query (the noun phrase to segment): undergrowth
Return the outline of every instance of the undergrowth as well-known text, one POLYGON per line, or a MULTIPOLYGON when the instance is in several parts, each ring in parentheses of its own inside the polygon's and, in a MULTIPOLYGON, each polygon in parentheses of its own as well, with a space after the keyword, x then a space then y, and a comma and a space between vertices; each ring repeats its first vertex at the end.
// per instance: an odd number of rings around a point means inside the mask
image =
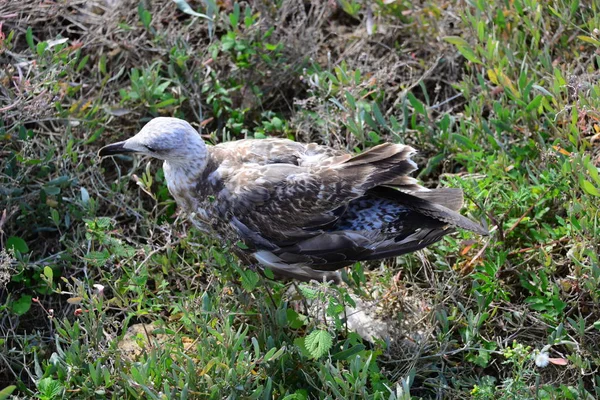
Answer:
POLYGON ((83 1, 64 2, 8 2, 0 10, 0 388, 0 399, 15 395, 38 398, 282 398, 404 399, 419 398, 527 399, 591 399, 600 397, 600 202, 600 5, 576 0, 452 1, 359 1, 153 2, 125 0, 83 1), (419 149, 419 178, 426 186, 462 187, 468 200, 462 212, 487 224, 492 234, 484 239, 462 231, 421 252, 378 264, 356 265, 345 272, 345 285, 285 285, 267 280, 242 265, 225 247, 198 231, 179 213, 167 190, 160 164, 125 156, 100 161, 95 154, 101 145, 132 136, 150 118, 163 115, 188 119, 210 143, 251 137, 285 137, 300 141, 314 141, 358 152, 385 141, 408 143, 419 149), (361 300, 375 304, 377 317, 391 327, 392 336, 365 339, 349 328, 347 311, 361 300))

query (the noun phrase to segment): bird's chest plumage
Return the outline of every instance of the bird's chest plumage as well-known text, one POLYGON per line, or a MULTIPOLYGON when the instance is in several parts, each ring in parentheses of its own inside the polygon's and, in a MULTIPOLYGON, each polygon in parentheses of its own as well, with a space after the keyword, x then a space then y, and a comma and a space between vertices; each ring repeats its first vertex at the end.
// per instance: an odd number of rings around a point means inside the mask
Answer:
POLYGON ((225 219, 219 212, 214 185, 202 173, 196 174, 191 174, 180 169, 165 164, 164 171, 169 191, 179 206, 189 215, 191 220, 197 228, 205 232, 209 232, 223 238, 229 238, 231 233, 225 219))
POLYGON ((199 201, 194 195, 194 185, 185 177, 178 174, 167 173, 165 169, 165 175, 169 191, 180 207, 189 213, 197 211, 199 201))

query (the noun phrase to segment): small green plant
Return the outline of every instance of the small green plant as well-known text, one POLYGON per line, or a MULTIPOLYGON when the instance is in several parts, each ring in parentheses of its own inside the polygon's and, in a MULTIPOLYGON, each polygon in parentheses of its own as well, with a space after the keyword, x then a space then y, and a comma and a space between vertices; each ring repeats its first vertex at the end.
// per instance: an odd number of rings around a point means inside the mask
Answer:
POLYGON ((262 113, 262 119, 261 126, 256 127, 254 130, 254 138, 265 138, 269 136, 282 136, 290 138, 294 138, 290 131, 289 122, 276 115, 272 112, 268 111, 262 113))
POLYGON ((360 2, 353 0, 339 0, 339 2, 341 6, 343 11, 350 16, 356 18, 358 18, 359 11, 361 10, 361 6, 360 2))
MULTIPOLYGON (((336 135, 351 134, 345 139, 350 143, 360 143, 366 147, 373 146, 381 143, 383 135, 391 135, 394 141, 400 141, 399 133, 403 130, 398 120, 393 116, 385 118, 377 102, 382 99, 383 92, 372 81, 365 79, 360 70, 350 70, 344 62, 331 71, 323 70, 320 66, 314 65, 305 71, 305 79, 308 84, 308 89, 312 96, 323 99, 326 113, 325 118, 314 118, 319 114, 309 109, 303 110, 305 117, 318 128, 327 128, 330 119, 339 118, 344 131, 336 133, 336 135)), ((331 143, 333 138, 326 136, 325 140, 331 143)))
POLYGON ((167 90, 173 83, 162 76, 162 68, 159 63, 156 63, 142 70, 134 68, 130 72, 131 90, 120 89, 120 93, 123 103, 132 103, 136 105, 142 105, 147 108, 150 113, 154 115, 158 114, 159 110, 169 107, 176 106, 185 99, 177 93, 167 90))
POLYGON ((36 397, 42 400, 53 400, 62 398, 64 393, 64 387, 60 382, 49 377, 41 379, 37 384, 39 392, 36 397))

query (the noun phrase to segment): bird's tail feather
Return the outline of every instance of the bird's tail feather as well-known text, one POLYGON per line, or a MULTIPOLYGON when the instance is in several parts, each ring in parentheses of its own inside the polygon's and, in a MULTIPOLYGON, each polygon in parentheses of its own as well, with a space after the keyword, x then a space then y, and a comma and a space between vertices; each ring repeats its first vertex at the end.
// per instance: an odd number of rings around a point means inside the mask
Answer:
POLYGON ((384 143, 370 149, 339 164, 337 168, 341 168, 343 172, 354 177, 360 177, 362 181, 361 188, 365 190, 390 182, 395 182, 397 186, 401 186, 403 190, 420 190, 425 189, 420 186, 414 178, 406 176, 417 169, 417 165, 409 158, 416 153, 416 150, 410 146, 390 143, 384 143))
MULTIPOLYGON (((458 211, 462 208, 464 201, 463 191, 458 188, 438 188, 429 190, 409 192, 411 195, 430 202, 441 205, 453 211, 458 211)), ((386 184, 386 186, 392 186, 394 185, 386 184)), ((401 186, 399 189, 404 190, 401 186)))
POLYGON ((369 191, 370 194, 379 197, 388 198, 398 202, 407 208, 418 212, 423 215, 427 216, 446 223, 452 226, 472 231, 485 236, 489 234, 488 230, 479 224, 467 218, 450 208, 440 204, 432 202, 427 199, 421 198, 415 193, 410 194, 390 188, 380 186, 369 191))

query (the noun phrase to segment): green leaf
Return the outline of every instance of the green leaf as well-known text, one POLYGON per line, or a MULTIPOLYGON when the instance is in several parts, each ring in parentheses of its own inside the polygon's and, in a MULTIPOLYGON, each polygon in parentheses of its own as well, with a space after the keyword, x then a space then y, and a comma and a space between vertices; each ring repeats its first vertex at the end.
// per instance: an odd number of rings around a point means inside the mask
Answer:
POLYGON ((470 150, 479 150, 478 146, 470 139, 467 137, 456 133, 452 135, 453 139, 465 148, 469 149, 470 150))
POLYGON ((426 116, 427 114, 426 109, 424 104, 414 96, 414 94, 409 92, 407 95, 407 98, 412 106, 418 114, 424 115, 426 116))
POLYGON ((46 186, 42 188, 47 195, 51 195, 52 196, 60 194, 60 187, 54 186, 46 186))
POLYGON ((134 256, 136 251, 133 247, 123 245, 119 243, 120 244, 115 244, 111 249, 113 254, 120 258, 129 258, 134 256))
POLYGON ((11 249, 15 251, 19 251, 21 254, 28 253, 29 249, 26 243, 22 238, 14 236, 7 238, 6 245, 6 249, 11 249))
POLYGON ((600 47, 600 41, 596 39, 589 36, 578 35, 577 38, 583 41, 600 47))
POLYGON ((304 343, 306 348, 313 358, 318 358, 326 354, 332 346, 333 342, 331 334, 327 331, 323 330, 314 330, 305 338, 304 343))
POLYGON ((478 64, 482 64, 482 63, 472 49, 468 47, 457 47, 457 50, 468 60, 474 63, 478 64))
POLYGON ((265 387, 263 396, 262 396, 264 400, 269 400, 273 398, 272 391, 272 379, 270 376, 267 380, 265 387))
POLYGON ((293 341, 294 345, 296 345, 304 357, 311 358, 312 356, 306 347, 305 342, 305 337, 298 337, 293 341))
POLYGON ((275 277, 274 274, 272 270, 268 268, 265 268, 263 271, 263 272, 267 278, 272 279, 276 278, 275 277))
POLYGON ((279 349, 276 347, 271 348, 264 356, 263 358, 263 362, 267 362, 276 360, 278 358, 285 352, 286 348, 286 346, 284 346, 279 349))
POLYGON ((50 377, 46 377, 37 382, 37 387, 40 393, 40 398, 51 399, 59 398, 62 394, 64 389, 63 385, 58 381, 53 379, 50 377))
POLYGON ((287 308, 286 313, 288 326, 292 329, 298 329, 302 327, 304 325, 307 318, 305 316, 298 313, 292 309, 287 308))
POLYGON ((593 181, 592 183, 596 182, 596 185, 600 186, 600 177, 599 170, 600 168, 597 167, 591 162, 589 157, 585 157, 584 160, 584 165, 586 169, 593 181))
POLYGON ((98 267, 104 265, 109 258, 110 256, 109 252, 106 249, 101 252, 99 251, 92 251, 88 253, 85 257, 86 260, 91 264, 98 267))
POLYGON ((107 73, 107 69, 106 65, 107 61, 106 55, 102 55, 100 58, 98 66, 98 68, 101 74, 106 75, 107 73))
POLYGON ((30 27, 28 27, 26 33, 26 40, 29 47, 33 50, 35 47, 33 39, 32 28, 30 27))
POLYGON ((526 110, 528 112, 532 112, 530 111, 534 110, 540 106, 543 97, 542 95, 538 95, 527 105, 526 110))
POLYGON ((44 41, 41 41, 40 43, 39 41, 36 47, 36 51, 38 55, 38 56, 42 56, 44 52, 48 46, 48 42, 44 41))
POLYGON ((160 102, 154 105, 156 106, 153 106, 157 108, 161 108, 177 103, 177 99, 173 98, 172 98, 160 102))
POLYGON ((85 204, 87 204, 88 203, 90 199, 89 192, 83 187, 81 187, 80 190, 82 203, 85 204))
POLYGON ((148 29, 152 20, 152 16, 150 12, 144 8, 144 6, 142 2, 140 2, 138 6, 138 12, 140 20, 146 29, 148 29))
POLYGON ((363 119, 367 124, 369 127, 375 131, 376 131, 380 130, 377 128, 379 128, 375 122, 372 118, 371 115, 363 111, 361 114, 362 114, 363 119))
POLYGON ((582 189, 587 193, 594 196, 600 196, 600 192, 592 183, 580 176, 579 182, 582 189))
POLYGON ((387 124, 383 115, 379 107, 376 103, 372 103, 372 110, 375 117, 378 123, 383 127, 388 127, 388 124, 387 124))
POLYGON ((355 99, 350 92, 346 91, 345 92, 345 96, 348 103, 352 109, 356 109, 356 101, 355 99))
POLYGON ((76 67, 76 72, 80 72, 86 65, 88 61, 90 56, 89 55, 85 55, 78 64, 77 69, 76 67))
POLYGON ((154 89, 153 94, 158 95, 156 96, 163 94, 164 92, 168 87, 171 83, 170 81, 166 81, 160 84, 154 89))
POLYGON ((51 218, 54 224, 58 226, 60 223, 60 216, 57 210, 53 208, 53 209, 50 210, 51 218))
POLYGON ((45 266, 43 272, 44 276, 48 279, 49 282, 52 282, 53 278, 53 270, 49 266, 45 266))
POLYGON ((49 186, 62 186, 68 183, 69 183, 69 177, 65 175, 53 179, 46 184, 49 186))
POLYGON ((32 296, 30 295, 22 295, 19 299, 13 302, 12 303, 11 308, 13 312, 14 313, 20 316, 26 313, 30 309, 32 301, 32 296))
POLYGON ((14 385, 10 385, 1 390, 0 391, 0 400, 3 400, 8 399, 8 398, 13 392, 16 388, 16 386, 14 385))
POLYGON ((230 14, 230 22, 233 28, 236 28, 239 22, 240 12, 240 8, 239 3, 235 2, 234 6, 233 13, 230 14))
POLYGON ((368 134, 370 141, 376 144, 380 143, 381 142, 381 138, 380 137, 376 132, 372 131, 371 130, 368 134))
POLYGON ((249 270, 246 270, 241 272, 241 280, 242 286, 245 290, 249 292, 253 291, 256 287, 257 283, 259 282, 259 278, 258 274, 253 271, 249 270))
POLYGON ((107 230, 111 228, 112 220, 108 217, 100 217, 94 220, 94 223, 95 221, 97 227, 102 230, 107 230))
POLYGON ((469 43, 465 40, 460 37, 454 36, 444 37, 444 40, 456 46, 458 51, 468 60, 475 63, 482 64, 482 63, 477 56, 475 52, 471 48, 469 43))
POLYGON ((271 119, 271 122, 273 126, 276 130, 281 130, 283 127, 283 122, 280 118, 276 117, 273 117, 272 121, 271 119))
POLYGON ((340 101, 333 97, 328 100, 335 105, 341 110, 345 112, 348 112, 347 108, 342 105, 340 101))
POLYGON ((532 85, 532 89, 533 88, 541 92, 546 96, 554 97, 555 96, 546 89, 541 86, 537 85, 532 85))
POLYGON ((307 298, 309 300, 313 300, 317 298, 318 296, 318 292, 314 289, 308 285, 303 284, 299 286, 300 290, 301 291, 303 296, 307 298))
POLYGON ((456 45, 456 46, 467 47, 469 46, 469 43, 467 41, 460 37, 456 36, 449 36, 442 38, 447 42, 456 45))
POLYGON ((365 346, 361 344, 357 344, 345 350, 336 353, 331 356, 335 360, 347 360, 351 357, 359 353, 364 350, 365 350, 365 346))
POLYGON ((308 393, 306 389, 300 389, 295 392, 296 393, 286 395, 283 399, 284 400, 308 400, 308 393))
POLYGON ((483 368, 487 367, 489 363, 491 357, 491 353, 485 349, 479 349, 477 353, 472 353, 467 355, 466 359, 470 362, 471 362, 483 368))

